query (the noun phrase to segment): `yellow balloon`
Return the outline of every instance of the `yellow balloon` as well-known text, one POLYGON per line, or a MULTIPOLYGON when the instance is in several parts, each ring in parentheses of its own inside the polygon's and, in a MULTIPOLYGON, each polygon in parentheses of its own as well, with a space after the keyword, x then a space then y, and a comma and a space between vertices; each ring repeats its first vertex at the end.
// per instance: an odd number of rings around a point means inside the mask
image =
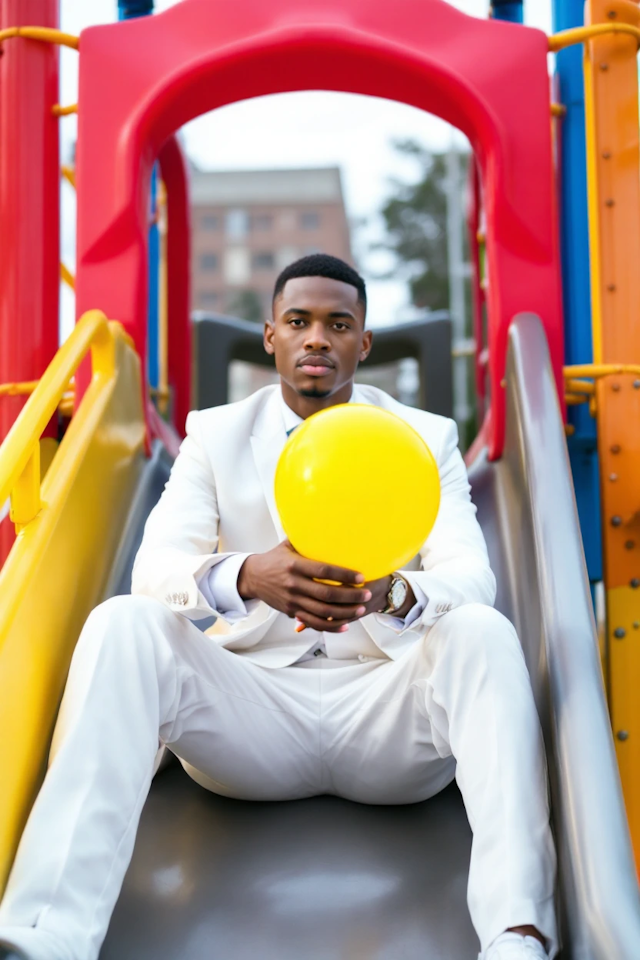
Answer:
POLYGON ((297 552, 308 558, 341 566, 363 573, 367 581, 378 579, 400 569, 418 553, 435 523, 440 503, 439 473, 434 457, 421 436, 405 421, 387 410, 364 404, 344 404, 329 408, 311 416, 291 435, 279 459, 275 477, 275 498, 284 531, 297 552))

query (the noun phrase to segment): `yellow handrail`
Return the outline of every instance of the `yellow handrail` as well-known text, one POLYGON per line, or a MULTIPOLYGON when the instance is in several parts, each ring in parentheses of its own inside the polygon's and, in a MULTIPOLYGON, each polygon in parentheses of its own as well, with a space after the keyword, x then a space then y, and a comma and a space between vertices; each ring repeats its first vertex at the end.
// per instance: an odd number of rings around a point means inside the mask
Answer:
POLYGON ((78 104, 76 103, 65 106, 58 104, 54 104, 52 108, 52 112, 54 116, 66 116, 78 113, 78 104))
POLYGON ((629 374, 640 375, 640 365, 636 364, 583 364, 581 365, 569 365, 564 367, 563 374, 565 378, 586 378, 597 379, 609 376, 625 374, 629 374))
POLYGON ((28 400, 0 448, 0 504, 11 498, 11 518, 19 531, 37 515, 41 507, 40 490, 39 441, 44 429, 57 409, 73 375, 89 351, 91 351, 93 379, 111 379, 115 374, 115 346, 113 334, 106 317, 101 311, 91 310, 83 315, 67 340, 58 351, 28 400))
POLYGON ((79 37, 51 28, 32 26, 20 26, 18 27, 11 27, 0 31, 0 42, 10 38, 19 37, 47 42, 64 46, 77 50, 79 49, 79 37))
POLYGON ((556 52, 567 46, 587 41, 598 36, 615 33, 634 36, 640 45, 640 29, 630 24, 603 23, 568 29, 548 37, 548 48, 550 52, 556 52))

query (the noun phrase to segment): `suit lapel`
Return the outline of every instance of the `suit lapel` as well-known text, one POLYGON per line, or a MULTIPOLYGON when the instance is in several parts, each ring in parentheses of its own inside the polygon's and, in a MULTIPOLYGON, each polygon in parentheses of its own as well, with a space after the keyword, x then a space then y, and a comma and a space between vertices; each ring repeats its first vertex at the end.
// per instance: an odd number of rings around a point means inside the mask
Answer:
POLYGON ((286 536, 281 524, 275 500, 274 485, 275 472, 279 457, 287 439, 283 421, 279 387, 269 395, 256 420, 251 438, 252 452, 266 502, 279 539, 284 540, 286 536))

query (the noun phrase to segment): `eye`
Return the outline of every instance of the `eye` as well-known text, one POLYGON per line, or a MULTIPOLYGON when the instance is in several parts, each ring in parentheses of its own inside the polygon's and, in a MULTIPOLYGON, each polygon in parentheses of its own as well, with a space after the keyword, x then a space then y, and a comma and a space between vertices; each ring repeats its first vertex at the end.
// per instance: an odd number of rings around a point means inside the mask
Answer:
POLYGON ((335 329, 340 331, 345 330, 349 330, 351 326, 347 323, 343 321, 337 321, 334 325, 335 329))
POLYGON ((299 329, 305 322, 303 318, 299 317, 294 317, 289 320, 289 324, 299 329))

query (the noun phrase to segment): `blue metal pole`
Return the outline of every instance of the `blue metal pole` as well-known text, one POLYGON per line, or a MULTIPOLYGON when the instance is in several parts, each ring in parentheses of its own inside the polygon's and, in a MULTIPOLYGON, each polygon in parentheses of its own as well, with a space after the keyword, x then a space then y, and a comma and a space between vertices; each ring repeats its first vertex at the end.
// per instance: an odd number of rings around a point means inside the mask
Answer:
POLYGON ((118 20, 125 20, 147 15, 153 13, 154 0, 118 0, 118 20))
MULTIPOLYGON (((560 222, 563 281, 565 345, 565 363, 570 364, 592 363, 593 359, 592 342, 588 226, 584 90, 581 46, 571 46, 556 54, 556 73, 560 102, 566 107, 566 113, 560 122, 560 222)), ((602 579, 602 554, 599 477, 595 420, 590 416, 587 404, 569 408, 569 422, 576 430, 567 440, 588 572, 592 584, 602 579)), ((583 25, 583 0, 553 0, 553 24, 555 32, 583 25)))
MULTIPOLYGON (((159 383, 159 233, 156 220, 157 214, 157 165, 155 165, 152 174, 150 196, 150 223, 148 241, 148 364, 147 374, 150 386, 157 388, 159 383)), ((152 14, 154 5, 153 0, 118 0, 118 20, 131 19, 152 14)))
POLYGON ((493 0, 491 7, 491 14, 492 18, 522 24, 523 22, 523 0, 493 0))
POLYGON ((151 387, 157 388, 159 384, 159 232, 157 220, 157 177, 158 165, 154 164, 152 173, 150 195, 150 223, 148 239, 148 371, 149 383, 151 387))

